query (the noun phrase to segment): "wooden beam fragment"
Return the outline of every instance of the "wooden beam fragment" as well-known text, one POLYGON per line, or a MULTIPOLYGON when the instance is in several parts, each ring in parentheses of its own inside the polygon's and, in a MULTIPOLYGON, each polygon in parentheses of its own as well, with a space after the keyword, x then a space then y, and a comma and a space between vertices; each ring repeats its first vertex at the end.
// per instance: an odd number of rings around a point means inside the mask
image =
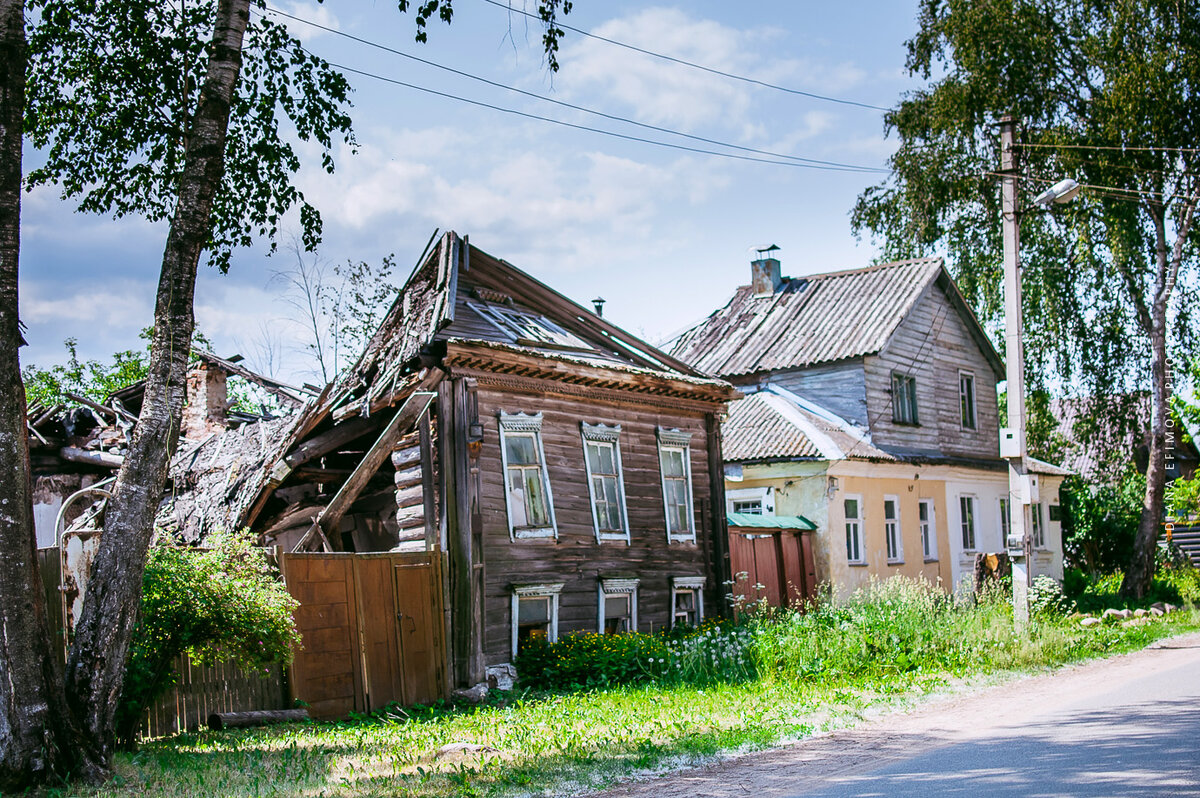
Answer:
POLYGON ((115 455, 99 451, 86 450, 75 447, 64 447, 58 452, 62 458, 69 461, 109 468, 119 468, 123 465, 124 459, 122 455, 115 455))
POLYGON ((312 527, 297 544, 297 550, 301 549, 315 533, 331 533, 336 529, 354 501, 390 454, 397 440, 410 429, 427 410, 436 393, 421 391, 412 393, 389 423, 349 477, 315 521, 312 527))

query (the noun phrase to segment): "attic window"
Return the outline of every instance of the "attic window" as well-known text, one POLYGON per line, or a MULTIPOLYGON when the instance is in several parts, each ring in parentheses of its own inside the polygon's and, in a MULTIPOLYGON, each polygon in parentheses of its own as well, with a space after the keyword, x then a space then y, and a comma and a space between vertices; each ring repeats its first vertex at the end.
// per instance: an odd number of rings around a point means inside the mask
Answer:
POLYGON ((513 308, 489 304, 468 303, 471 308, 500 331, 510 336, 519 344, 557 348, 592 350, 593 348, 583 340, 543 316, 538 315, 513 308))

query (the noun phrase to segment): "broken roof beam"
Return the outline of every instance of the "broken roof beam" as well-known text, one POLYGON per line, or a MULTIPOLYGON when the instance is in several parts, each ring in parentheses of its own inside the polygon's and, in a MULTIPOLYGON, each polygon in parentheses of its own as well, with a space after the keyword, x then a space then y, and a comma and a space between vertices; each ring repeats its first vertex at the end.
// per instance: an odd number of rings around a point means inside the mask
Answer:
POLYGON ((109 416, 115 420, 122 417, 129 421, 137 422, 137 418, 127 411, 115 409, 99 403, 81 395, 69 392, 62 393, 66 398, 84 405, 102 414, 109 416))
POLYGON ((299 551, 314 537, 322 533, 328 538, 337 527, 348 510, 390 454, 394 446, 403 435, 411 431, 422 415, 426 412, 436 393, 428 391, 418 391, 411 394, 327 506, 317 517, 312 526, 298 542, 294 550, 299 551))

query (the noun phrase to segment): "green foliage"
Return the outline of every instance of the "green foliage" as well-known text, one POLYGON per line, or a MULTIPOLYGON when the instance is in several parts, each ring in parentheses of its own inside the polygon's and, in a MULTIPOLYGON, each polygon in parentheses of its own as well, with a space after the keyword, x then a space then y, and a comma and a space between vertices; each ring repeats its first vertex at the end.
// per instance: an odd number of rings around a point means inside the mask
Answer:
MULTIPOLYGON (((27 174, 27 186, 60 185, 64 198, 79 198, 80 210, 123 216, 136 213, 154 222, 172 218, 189 131, 207 66, 216 3, 161 3, 148 0, 30 0, 30 67, 27 94, 26 130, 32 144, 45 154, 45 163, 27 174)), ((211 262, 225 271, 233 248, 248 246, 256 235, 274 238, 283 214, 298 206, 305 244, 314 247, 320 237, 321 217, 291 181, 301 164, 290 137, 319 146, 322 168, 332 173, 335 138, 353 146, 348 110, 350 88, 344 77, 321 59, 306 51, 281 23, 263 12, 264 3, 255 1, 243 48, 241 73, 231 108, 223 178, 215 199, 213 227, 207 249, 211 262)))
POLYGON ((1071 611, 1073 603, 1066 597, 1064 587, 1056 580, 1043 574, 1034 578, 1028 589, 1028 604, 1031 615, 1037 618, 1045 618, 1049 616, 1059 616, 1064 615, 1071 611))
POLYGON ((269 563, 264 549, 255 546, 250 532, 230 533, 217 532, 207 537, 207 549, 193 550, 157 545, 151 549, 144 574, 140 618, 134 632, 118 714, 119 739, 129 746, 146 708, 175 681, 174 661, 185 652, 202 665, 230 660, 248 669, 291 660, 293 646, 300 643, 292 615, 296 605, 269 563))
POLYGON ((944 253, 965 296, 988 327, 997 331, 1001 317, 1001 239, 997 118, 1010 113, 1023 123, 1016 142, 1022 194, 1028 198, 1065 176, 1089 186, 1072 202, 1048 212, 1030 208, 1021 218, 1027 378, 1031 388, 1044 388, 1057 381, 1094 396, 1112 396, 1145 386, 1149 378, 1151 317, 1158 267, 1154 259, 1159 235, 1168 253, 1178 240, 1183 256, 1168 315, 1161 311, 1171 351, 1197 351, 1197 283, 1200 231, 1186 224, 1188 203, 1194 203, 1199 153, 1191 150, 1200 136, 1196 89, 1200 84, 1200 34, 1196 3, 1165 0, 921 0, 916 36, 907 42, 909 73, 927 80, 926 86, 910 93, 886 116, 886 128, 899 136, 899 147, 890 160, 893 177, 861 194, 853 212, 854 228, 882 239, 887 258, 944 253))
POLYGON ((1167 486, 1166 495, 1166 504, 1168 513, 1175 519, 1182 520, 1200 519, 1200 476, 1194 476, 1190 479, 1176 479, 1167 486))
MULTIPOLYGON (((566 32, 556 23, 559 13, 563 15, 569 14, 573 5, 571 0, 539 0, 536 14, 544 26, 543 45, 547 60, 547 65, 551 71, 558 72, 559 66, 556 58, 560 43, 566 32)), ((419 42, 426 42, 428 35, 428 22, 436 17, 449 25, 453 16, 452 0, 398 0, 398 10, 407 11, 410 7, 416 7, 415 18, 417 29, 415 39, 419 42)))
POLYGON ((60 402, 76 404, 64 395, 69 392, 100 402, 110 393, 143 379, 147 375, 148 358, 146 350, 127 350, 113 354, 111 364, 95 360, 80 360, 77 349, 78 341, 74 337, 63 341, 68 357, 66 363, 43 368, 31 363, 21 370, 28 404, 39 402, 48 407, 60 402))
MULTIPOLYGON (((27 365, 22 371, 27 403, 31 405, 39 401, 48 407, 56 404, 77 405, 65 393, 73 393, 100 403, 110 394, 144 379, 147 375, 149 359, 149 347, 154 327, 146 327, 138 336, 146 342, 145 349, 130 349, 113 354, 111 363, 94 360, 80 360, 77 349, 79 340, 70 337, 63 342, 67 352, 67 363, 43 368, 33 364, 27 365)), ((196 330, 193 334, 193 348, 212 350, 212 343, 203 332, 196 330)))
POLYGON ((1105 572, 1124 567, 1131 557, 1142 510, 1146 478, 1129 465, 1115 485, 1090 484, 1077 476, 1067 477, 1060 491, 1063 520, 1062 524, 1065 558, 1067 563, 1093 573, 1105 572))
POLYGON ((654 634, 636 633, 613 635, 590 633, 568 635, 556 643, 533 639, 524 645, 516 663, 524 685, 545 689, 582 689, 627 684, 667 684, 682 683, 701 686, 718 682, 730 683, 755 677, 754 664, 750 649, 752 635, 748 628, 726 623, 707 622, 697 628, 683 627, 654 634))
POLYGON ((1119 571, 1090 575, 1076 569, 1069 570, 1064 581, 1065 594, 1075 602, 1077 609, 1083 612, 1097 612, 1110 608, 1129 608, 1144 607, 1156 602, 1200 606, 1200 572, 1184 557, 1174 556, 1163 546, 1158 551, 1159 556, 1155 574, 1149 590, 1143 600, 1133 601, 1121 596, 1119 591, 1124 576, 1119 571))

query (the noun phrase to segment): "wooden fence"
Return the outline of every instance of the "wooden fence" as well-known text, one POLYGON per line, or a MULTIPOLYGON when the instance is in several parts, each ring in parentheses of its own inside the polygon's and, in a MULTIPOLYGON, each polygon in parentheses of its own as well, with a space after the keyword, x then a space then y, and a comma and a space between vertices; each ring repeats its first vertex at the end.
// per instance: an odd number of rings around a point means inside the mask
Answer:
MULTIPOLYGON (((153 705, 142 728, 143 737, 158 737, 201 728, 211 713, 288 708, 289 704, 284 668, 279 665, 270 666, 265 673, 247 671, 229 663, 212 666, 202 666, 192 663, 185 654, 176 662, 177 684, 153 705)), ((61 661, 65 654, 62 638, 62 607, 59 589, 60 571, 59 549, 45 548, 37 551, 53 639, 60 642, 53 647, 61 661)))

